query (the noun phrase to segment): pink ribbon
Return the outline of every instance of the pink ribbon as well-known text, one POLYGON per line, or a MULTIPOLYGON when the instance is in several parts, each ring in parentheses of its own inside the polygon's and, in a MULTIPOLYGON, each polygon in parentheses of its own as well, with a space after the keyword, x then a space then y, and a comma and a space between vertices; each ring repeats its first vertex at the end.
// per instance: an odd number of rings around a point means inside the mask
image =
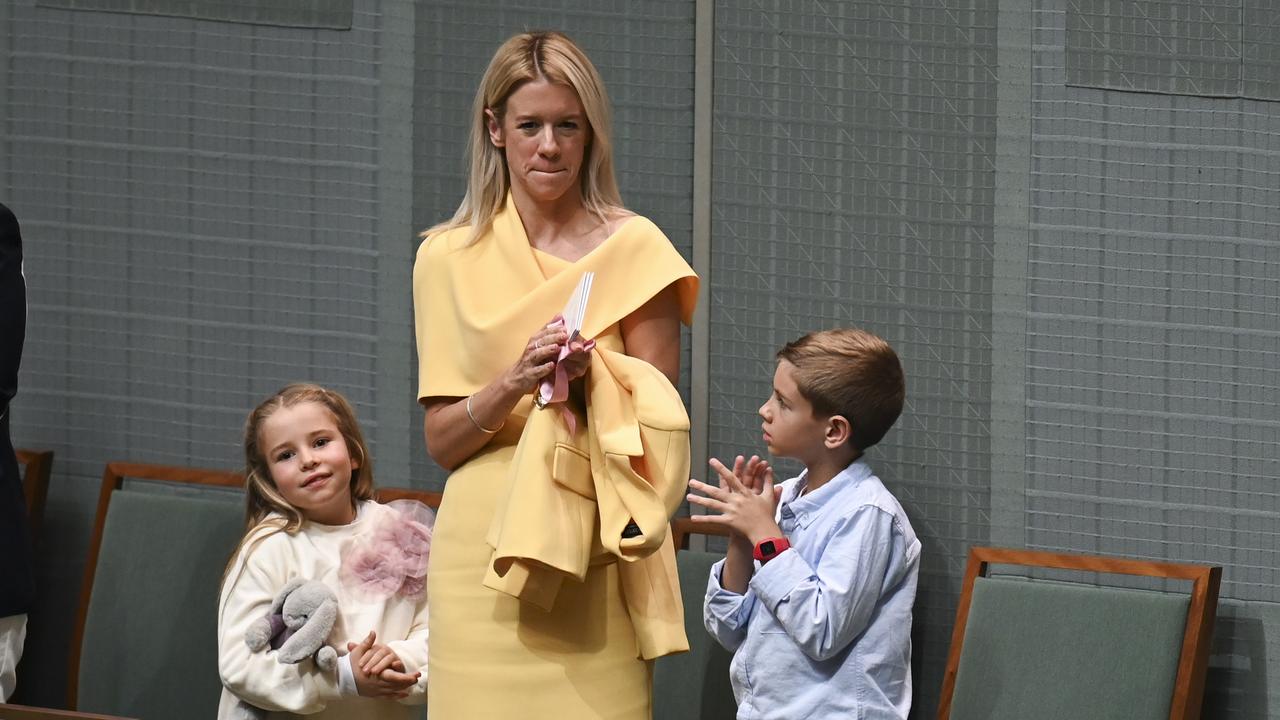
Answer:
MULTIPOLYGON (((560 348, 556 363, 556 367, 552 374, 541 382, 539 390, 541 401, 544 406, 556 403, 562 403, 569 398, 569 382, 562 361, 566 359, 570 353, 569 342, 560 348)), ((561 405, 561 413, 569 429, 571 437, 576 433, 576 417, 570 408, 566 405, 561 405)), ((583 343, 583 349, 589 353, 595 346, 594 340, 588 340, 583 343)))

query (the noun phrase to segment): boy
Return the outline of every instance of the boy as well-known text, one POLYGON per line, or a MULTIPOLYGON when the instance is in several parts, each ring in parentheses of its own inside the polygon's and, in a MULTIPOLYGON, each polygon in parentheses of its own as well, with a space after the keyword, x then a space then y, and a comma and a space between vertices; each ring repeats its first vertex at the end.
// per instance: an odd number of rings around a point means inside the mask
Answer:
POLYGON ((693 480, 689 501, 719 514, 693 515, 695 522, 724 526, 731 531, 727 555, 710 570, 703 618, 708 631, 734 655, 730 670, 740 720, 817 718, 906 719, 911 704, 910 647, 911 612, 916 590, 920 544, 902 508, 862 458, 864 451, 879 442, 900 414, 905 394, 902 366, 892 348, 876 335, 857 329, 838 329, 808 334, 779 351, 771 398, 760 408, 765 442, 771 455, 802 460, 805 472, 775 488, 770 466, 758 458, 737 458, 731 470, 714 458, 710 463, 721 479, 718 487, 693 480))

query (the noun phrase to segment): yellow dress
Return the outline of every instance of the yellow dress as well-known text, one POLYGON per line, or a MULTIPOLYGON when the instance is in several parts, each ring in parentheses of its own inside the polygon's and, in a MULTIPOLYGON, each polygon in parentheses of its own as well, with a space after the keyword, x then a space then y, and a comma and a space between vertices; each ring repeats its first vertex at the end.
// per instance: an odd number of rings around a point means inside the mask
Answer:
POLYGON ((422 243, 413 271, 420 370, 419 397, 461 397, 481 389, 517 360, 528 338, 563 307, 583 271, 596 272, 582 334, 597 341, 588 382, 589 411, 572 438, 554 410, 534 410, 531 396, 517 404, 500 433, 449 478, 435 527, 428 584, 430 618, 428 714, 434 720, 501 718, 598 718, 646 720, 651 716, 651 658, 685 648, 671 545, 664 525, 682 496, 688 463, 687 420, 674 388, 651 366, 624 356, 617 322, 673 282, 680 296, 683 322, 690 322, 697 289, 696 276, 657 227, 642 217, 631 218, 589 255, 572 264, 531 248, 510 198, 488 233, 466 247, 467 227, 440 234, 422 243), (591 457, 575 482, 560 477, 562 460, 591 457), (617 528, 632 517, 644 529, 640 538, 618 541, 617 528))

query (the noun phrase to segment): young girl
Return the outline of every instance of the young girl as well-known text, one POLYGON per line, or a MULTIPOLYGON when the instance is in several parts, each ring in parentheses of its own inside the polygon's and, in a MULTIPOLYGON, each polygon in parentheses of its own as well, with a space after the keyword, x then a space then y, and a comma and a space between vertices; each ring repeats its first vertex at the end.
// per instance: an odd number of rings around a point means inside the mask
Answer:
POLYGON ((425 703, 427 647, 427 601, 424 588, 431 511, 413 501, 381 505, 373 500, 372 462, 351 406, 341 395, 315 385, 293 384, 282 389, 250 413, 245 428, 247 531, 223 579, 219 608, 219 672, 224 686, 218 720, 228 720, 253 713, 242 702, 267 711, 265 717, 359 718, 373 720, 411 718, 409 703, 425 703), (337 667, 326 672, 311 657, 294 664, 280 662, 276 650, 250 651, 245 632, 271 612, 273 601, 288 582, 294 579, 322 581, 336 594, 339 614, 327 641, 339 651, 337 667))

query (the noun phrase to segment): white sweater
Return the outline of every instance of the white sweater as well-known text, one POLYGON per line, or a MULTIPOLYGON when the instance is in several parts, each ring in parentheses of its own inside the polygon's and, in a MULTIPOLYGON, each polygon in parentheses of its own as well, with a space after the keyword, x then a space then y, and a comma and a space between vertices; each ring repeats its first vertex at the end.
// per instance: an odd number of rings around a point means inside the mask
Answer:
POLYGON ((339 578, 342 545, 372 530, 384 516, 395 511, 373 502, 361 502, 354 522, 344 526, 328 526, 307 522, 295 536, 278 532, 255 544, 250 539, 235 560, 222 589, 219 605, 219 672, 224 686, 218 714, 219 720, 231 718, 236 695, 257 706, 269 710, 268 718, 290 718, 300 714, 319 719, 401 720, 413 716, 406 704, 424 704, 427 679, 428 606, 425 595, 416 601, 396 596, 374 599, 344 587, 339 578), (402 702, 339 695, 337 671, 325 673, 310 658, 295 664, 278 663, 276 651, 250 652, 244 637, 249 625, 267 614, 279 590, 294 577, 322 581, 336 592, 340 614, 328 642, 345 655, 348 641, 360 642, 371 630, 402 659, 407 672, 422 671, 422 676, 407 698, 402 702))

